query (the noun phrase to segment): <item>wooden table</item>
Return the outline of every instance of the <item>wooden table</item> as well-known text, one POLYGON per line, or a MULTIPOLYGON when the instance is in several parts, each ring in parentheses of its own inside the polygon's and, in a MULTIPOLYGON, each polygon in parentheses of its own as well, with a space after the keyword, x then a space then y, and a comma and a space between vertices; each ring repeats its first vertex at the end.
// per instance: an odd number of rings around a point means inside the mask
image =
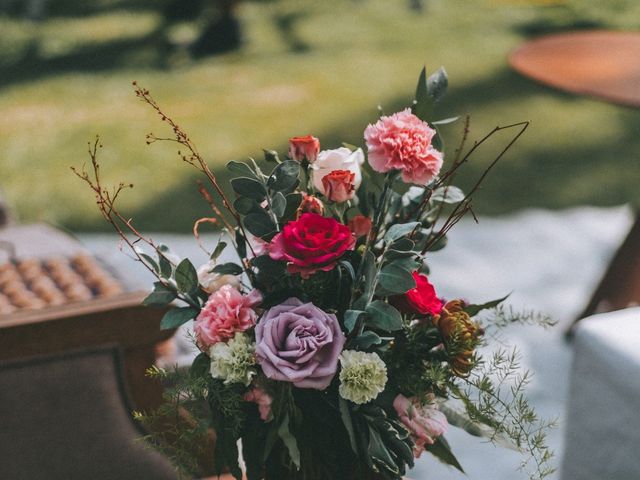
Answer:
POLYGON ((597 30, 565 33, 546 36, 530 41, 515 50, 509 57, 510 65, 518 72, 543 84, 572 93, 600 98, 613 103, 634 107, 640 107, 640 33, 597 30))

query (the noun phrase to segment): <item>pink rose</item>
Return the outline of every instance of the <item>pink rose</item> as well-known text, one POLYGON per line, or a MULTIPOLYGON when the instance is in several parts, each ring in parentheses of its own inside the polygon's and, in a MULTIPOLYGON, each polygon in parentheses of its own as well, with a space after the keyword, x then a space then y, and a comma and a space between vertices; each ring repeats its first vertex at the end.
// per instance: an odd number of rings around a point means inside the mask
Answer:
POLYGON ((319 215, 323 215, 324 211, 324 206, 320 200, 317 197, 303 193, 303 198, 300 205, 297 210, 296 215, 297 220, 303 213, 314 213, 319 215))
POLYGON ((357 239, 358 238, 368 235, 372 227, 372 221, 370 217, 362 215, 356 215, 348 223, 349 227, 357 239))
POLYGON ((257 315, 253 308, 263 300, 259 290, 254 290, 248 295, 244 295, 230 285, 225 285, 211 295, 195 320, 194 329, 198 346, 204 350, 216 343, 227 340, 233 337, 235 333, 245 331, 255 325, 257 315))
POLYGON ((347 250, 352 250, 355 245, 355 239, 347 226, 341 224, 334 219, 311 213, 303 213, 298 220, 288 222, 283 228, 272 240, 269 246, 269 256, 275 260, 283 260, 288 262, 287 269, 290 274, 299 273, 305 279, 317 271, 329 271, 333 269, 339 260, 347 250))
POLYGON ((414 455, 417 459, 425 449, 425 445, 430 445, 434 444, 436 438, 446 433, 448 427, 448 423, 445 415, 438 410, 433 394, 428 395, 426 404, 421 404, 415 397, 407 398, 400 394, 394 400, 393 405, 401 421, 408 430, 415 444, 414 449, 414 455))
POLYGON ((319 139, 311 135, 294 137, 289 140, 289 157, 294 160, 300 162, 306 158, 309 163, 315 162, 320 148, 320 144, 319 139))
POLYGON ((261 388, 259 387, 254 387, 244 395, 244 400, 248 402, 252 402, 257 404, 260 416, 263 421, 268 422, 273 419, 273 415, 271 410, 271 406, 273 401, 272 397, 261 388))
POLYGON ((355 193, 355 174, 348 170, 333 170, 322 178, 322 182, 325 196, 330 200, 337 203, 344 202, 354 197, 355 193))
POLYGON ((410 108, 389 116, 384 116, 376 123, 367 127, 364 134, 368 149, 368 160, 372 168, 377 172, 401 171, 403 182, 421 185, 425 185, 432 181, 439 173, 443 162, 443 154, 434 148, 431 143, 436 131, 427 124, 411 113, 410 108))

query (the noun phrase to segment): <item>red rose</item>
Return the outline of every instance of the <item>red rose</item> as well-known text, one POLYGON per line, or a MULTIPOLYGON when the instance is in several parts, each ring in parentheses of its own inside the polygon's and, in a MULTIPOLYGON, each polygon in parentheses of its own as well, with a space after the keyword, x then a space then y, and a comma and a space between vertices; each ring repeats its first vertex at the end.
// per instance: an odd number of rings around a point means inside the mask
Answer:
POLYGON ((294 137, 289 140, 289 157, 294 160, 300 162, 306 158, 309 163, 315 162, 320 149, 320 144, 319 139, 311 135, 305 135, 307 136, 294 137))
POLYGON ((322 178, 322 183, 325 196, 330 200, 339 203, 349 200, 355 195, 355 186, 354 182, 356 174, 348 170, 333 170, 322 178))
POLYGON ((349 227, 354 234, 356 238, 368 235, 372 227, 372 221, 370 217, 362 215, 356 215, 348 223, 349 227))
POLYGON ((303 198, 300 205, 297 210, 296 218, 298 218, 304 213, 315 213, 321 215, 324 213, 324 206, 320 200, 314 196, 303 193, 303 198))
POLYGON ((332 218, 328 218, 312 213, 303 213, 298 220, 288 222, 283 228, 283 230, 274 237, 269 245, 269 256, 275 260, 284 260, 288 262, 288 272, 293 274, 298 273, 305 279, 317 271, 329 271, 334 268, 341 256, 348 250, 352 250, 355 245, 355 239, 347 226, 341 224, 332 218))
POLYGON ((416 287, 408 291, 403 295, 396 298, 394 303, 402 310, 413 313, 427 315, 438 315, 442 311, 443 303, 437 296, 433 285, 428 280, 427 276, 417 272, 413 272, 413 277, 416 282, 416 287))

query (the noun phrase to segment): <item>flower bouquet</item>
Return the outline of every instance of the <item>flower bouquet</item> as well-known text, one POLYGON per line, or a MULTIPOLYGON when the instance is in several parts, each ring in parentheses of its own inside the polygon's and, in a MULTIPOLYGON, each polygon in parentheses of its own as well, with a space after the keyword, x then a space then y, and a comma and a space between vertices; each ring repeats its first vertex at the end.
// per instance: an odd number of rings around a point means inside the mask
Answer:
MULTIPOLYGON (((443 170, 445 158, 439 129, 457 119, 433 121, 433 108, 447 88, 447 76, 442 68, 430 76, 422 70, 412 106, 379 119, 364 130, 365 149, 352 146, 321 150, 319 140, 311 135, 292 138, 286 159, 267 149, 264 162, 230 162, 232 196, 225 192, 187 134, 159 107, 148 91, 134 83, 137 96, 152 107, 173 132, 172 140, 180 145, 179 157, 202 172, 210 184, 200 184, 201 195, 211 208, 212 217, 197 220, 194 231, 199 242, 198 228, 204 222, 214 223, 223 230, 216 245, 207 250, 211 261, 197 269, 188 259, 177 260, 167 248, 142 235, 115 205, 124 183, 112 190, 101 185, 97 158, 98 140, 89 148, 94 172, 75 171, 94 190, 100 211, 157 279, 146 305, 173 305, 161 321, 162 328, 175 328, 193 319, 193 339, 200 351, 188 372, 150 368, 150 375, 172 378, 165 405, 157 412, 139 412, 138 419, 149 422, 178 410, 189 418, 161 437, 160 446, 188 470, 196 468, 183 452, 211 445, 216 472, 228 471, 237 479, 242 478, 241 457, 248 480, 400 479, 421 455, 426 453, 462 471, 445 436, 452 426, 525 452, 524 466, 533 465, 531 476, 543 477, 551 471, 547 464, 551 454, 544 442, 547 423, 536 416, 522 392, 530 377, 518 371, 517 354, 491 348, 491 331, 512 322, 532 319, 500 307, 504 298, 478 305, 458 298, 443 299, 429 280, 428 256, 445 246, 447 233, 472 207, 472 197, 486 174, 528 126, 526 122, 496 128, 467 149, 469 118, 465 118, 462 140, 443 170), (452 185, 456 172, 486 140, 498 131, 512 129, 516 134, 467 194, 452 185), (221 262, 222 252, 233 249, 235 261, 221 262), (207 441, 207 431, 215 431, 215 445, 207 441)), ((161 139, 150 133, 148 144, 161 139)))

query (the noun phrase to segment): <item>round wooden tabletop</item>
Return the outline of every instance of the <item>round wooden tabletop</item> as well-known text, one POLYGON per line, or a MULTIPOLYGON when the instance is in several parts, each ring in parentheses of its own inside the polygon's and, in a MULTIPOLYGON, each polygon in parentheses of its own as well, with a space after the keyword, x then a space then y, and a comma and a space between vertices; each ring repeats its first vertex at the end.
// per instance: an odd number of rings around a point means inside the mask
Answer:
POLYGON ((640 32, 619 32, 598 30, 566 33, 547 36, 528 42, 515 50, 509 57, 509 62, 513 68, 522 74, 547 85, 573 93, 601 98, 614 103, 640 108, 640 32))

